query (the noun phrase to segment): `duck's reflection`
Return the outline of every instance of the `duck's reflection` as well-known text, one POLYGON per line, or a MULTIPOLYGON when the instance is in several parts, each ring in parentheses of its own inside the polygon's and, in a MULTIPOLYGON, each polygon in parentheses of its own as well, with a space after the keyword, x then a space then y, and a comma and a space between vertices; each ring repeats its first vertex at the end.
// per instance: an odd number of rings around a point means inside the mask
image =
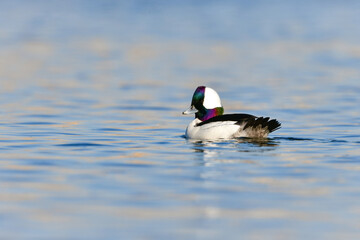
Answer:
POLYGON ((237 150, 240 152, 264 152, 271 151, 275 150, 278 146, 279 142, 272 139, 267 138, 263 139, 245 138, 238 138, 237 141, 237 150))
POLYGON ((196 159, 200 161, 203 165, 208 166, 213 164, 217 162, 229 162, 240 161, 244 158, 241 154, 240 156, 234 155, 234 151, 236 152, 253 153, 260 153, 264 152, 273 151, 279 146, 279 142, 272 139, 261 139, 241 138, 236 139, 212 142, 214 141, 195 141, 187 140, 192 143, 192 148, 196 154, 196 159))

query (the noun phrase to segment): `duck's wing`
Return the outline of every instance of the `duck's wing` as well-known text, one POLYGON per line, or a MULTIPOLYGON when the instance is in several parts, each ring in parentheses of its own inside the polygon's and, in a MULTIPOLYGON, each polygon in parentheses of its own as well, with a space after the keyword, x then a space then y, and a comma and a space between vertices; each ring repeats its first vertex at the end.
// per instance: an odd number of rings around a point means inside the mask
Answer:
POLYGON ((267 127, 267 128, 269 132, 270 133, 281 128, 281 123, 279 122, 275 119, 271 119, 268 117, 256 117, 254 118, 250 118, 247 120, 245 125, 243 129, 252 128, 254 129, 260 126, 263 128, 267 127))
POLYGON ((245 124, 243 130, 244 130, 248 128, 254 128, 254 129, 260 126, 263 128, 267 127, 269 133, 274 131, 280 128, 282 124, 275 119, 271 119, 268 117, 258 117, 248 114, 224 114, 226 115, 222 115, 214 117, 202 122, 198 123, 197 126, 201 126, 209 123, 216 122, 224 122, 229 121, 234 122, 234 124, 240 125, 245 124))
POLYGON ((256 119, 256 117, 252 115, 248 114, 224 114, 226 115, 222 115, 216 116, 205 121, 198 123, 197 126, 201 126, 209 123, 216 122, 234 121, 236 124, 241 123, 248 120, 249 119, 256 119))

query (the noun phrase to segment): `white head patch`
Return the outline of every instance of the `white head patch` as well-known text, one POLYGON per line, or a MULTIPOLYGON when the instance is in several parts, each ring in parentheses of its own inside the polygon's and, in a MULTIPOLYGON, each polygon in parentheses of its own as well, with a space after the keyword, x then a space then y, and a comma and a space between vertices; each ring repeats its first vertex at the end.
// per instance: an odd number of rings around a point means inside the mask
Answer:
POLYGON ((204 96, 204 100, 203 104, 205 108, 210 109, 212 109, 218 107, 222 107, 220 98, 216 91, 211 88, 207 87, 206 86, 204 96))

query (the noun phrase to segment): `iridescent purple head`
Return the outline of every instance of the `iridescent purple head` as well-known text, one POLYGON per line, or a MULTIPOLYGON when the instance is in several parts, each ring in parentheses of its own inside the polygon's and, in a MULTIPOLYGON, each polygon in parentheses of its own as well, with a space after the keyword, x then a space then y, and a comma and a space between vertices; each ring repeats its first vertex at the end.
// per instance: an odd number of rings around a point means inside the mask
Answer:
POLYGON ((212 89, 208 87, 203 86, 199 86, 195 91, 192 98, 191 107, 186 111, 182 113, 184 114, 188 114, 195 113, 195 117, 201 120, 202 121, 204 121, 216 116, 222 115, 224 111, 221 102, 219 95, 212 89))

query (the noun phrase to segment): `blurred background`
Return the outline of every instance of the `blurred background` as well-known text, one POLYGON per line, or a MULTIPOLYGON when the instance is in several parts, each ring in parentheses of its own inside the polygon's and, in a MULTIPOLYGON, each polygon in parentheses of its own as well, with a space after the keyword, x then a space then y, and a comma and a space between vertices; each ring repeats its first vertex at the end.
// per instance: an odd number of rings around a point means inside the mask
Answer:
POLYGON ((2 1, 1 6, 1 20, 3 24, 0 34, 1 66, 1 91, 8 92, 15 90, 38 87, 43 92, 48 92, 50 87, 57 88, 87 89, 84 94, 89 93, 93 90, 104 91, 123 89, 138 85, 148 85, 166 88, 161 93, 166 96, 170 90, 174 98, 182 99, 190 94, 198 84, 208 84, 222 92, 230 91, 233 86, 239 95, 248 93, 241 88, 263 85, 264 89, 273 88, 278 92, 283 90, 290 91, 309 90, 315 84, 331 84, 358 77, 360 32, 357 25, 359 5, 356 1, 306 1, 302 3, 282 1, 219 1, 42 1, 2 1))
POLYGON ((217 239, 224 237, 231 239, 357 239, 360 235, 359 143, 360 61, 360 2, 355 0, 305 1, 243 1, 227 0, 172 1, 54 0, 13 0, 0 2, 0 155, 0 239, 217 239), (254 144, 246 142, 190 143, 183 138, 185 128, 192 118, 180 115, 189 106, 193 92, 198 85, 210 86, 220 94, 226 112, 242 112, 273 117, 282 122, 284 128, 274 133, 268 144, 254 144))

